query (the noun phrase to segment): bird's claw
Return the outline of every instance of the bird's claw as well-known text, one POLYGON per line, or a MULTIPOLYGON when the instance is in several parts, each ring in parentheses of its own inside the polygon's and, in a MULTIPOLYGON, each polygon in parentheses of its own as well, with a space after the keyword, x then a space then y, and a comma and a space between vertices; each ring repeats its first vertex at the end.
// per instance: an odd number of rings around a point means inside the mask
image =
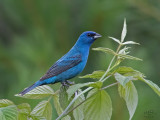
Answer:
POLYGON ((75 83, 67 80, 60 83, 63 85, 61 86, 69 88, 70 85, 74 85, 75 83))
POLYGON ((66 87, 64 86, 68 87, 70 86, 69 83, 68 85, 66 81, 62 82, 61 81, 62 86, 63 86, 66 87))
POLYGON ((70 85, 74 85, 75 83, 68 80, 66 80, 66 83, 70 85))

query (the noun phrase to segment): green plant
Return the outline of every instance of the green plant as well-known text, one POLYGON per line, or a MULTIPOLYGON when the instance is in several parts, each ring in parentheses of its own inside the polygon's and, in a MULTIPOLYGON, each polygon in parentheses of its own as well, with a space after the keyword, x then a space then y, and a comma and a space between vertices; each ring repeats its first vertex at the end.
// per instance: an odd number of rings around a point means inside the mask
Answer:
POLYGON ((106 71, 101 70, 95 71, 91 74, 86 75, 79 78, 86 78, 99 79, 95 82, 80 83, 73 85, 68 88, 68 87, 61 86, 55 93, 52 88, 46 85, 38 87, 29 92, 23 96, 15 95, 17 96, 29 99, 41 99, 48 98, 47 100, 43 100, 31 111, 30 105, 26 103, 20 104, 21 105, 16 105, 12 102, 6 99, 0 100, 0 119, 14 120, 18 119, 19 120, 28 120, 26 119, 35 120, 43 119, 52 120, 52 108, 51 101, 53 98, 53 103, 59 117, 55 120, 61 120, 59 119, 68 120, 73 120, 71 119, 80 120, 98 120, 96 119, 103 120, 110 120, 112 113, 112 102, 110 97, 106 90, 108 88, 113 86, 118 85, 118 91, 120 96, 125 100, 129 113, 130 117, 129 119, 131 120, 135 112, 138 102, 138 96, 137 91, 134 85, 134 81, 138 81, 139 80, 147 84, 160 96, 160 88, 150 80, 146 80, 145 76, 140 72, 130 67, 124 66, 119 66, 121 62, 126 59, 135 60, 142 60, 138 58, 131 56, 128 51, 129 47, 126 45, 133 44, 139 44, 132 41, 128 41, 124 42, 125 37, 127 32, 126 21, 124 21, 124 24, 121 37, 121 40, 111 37, 110 38, 119 44, 117 50, 115 51, 108 48, 98 47, 100 48, 92 48, 96 51, 101 51, 105 53, 114 55, 106 71), (104 82, 110 78, 114 78, 115 82, 109 85, 104 86, 104 82), (86 87, 86 89, 82 90, 83 87, 86 87))

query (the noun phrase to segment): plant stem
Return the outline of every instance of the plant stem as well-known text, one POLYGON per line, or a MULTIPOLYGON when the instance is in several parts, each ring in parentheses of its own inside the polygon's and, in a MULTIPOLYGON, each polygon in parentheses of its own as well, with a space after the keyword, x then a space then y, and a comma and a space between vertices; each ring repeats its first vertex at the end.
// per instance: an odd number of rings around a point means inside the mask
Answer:
POLYGON ((80 103, 76 106, 71 109, 71 110, 66 113, 67 114, 68 114, 78 107, 82 104, 87 100, 97 93, 97 92, 93 94, 89 97, 80 103))
POLYGON ((111 84, 100 89, 102 89, 102 90, 106 89, 110 87, 118 84, 118 82, 111 84))
MULTIPOLYGON (((97 92, 93 94, 89 97, 80 103, 76 106, 71 109, 71 110, 66 113, 67 114, 68 114, 74 110, 82 104, 95 95, 97 92)), ((112 84, 111 84, 101 89, 102 90, 106 89, 115 85, 119 83, 117 82, 112 84)))
POLYGON ((108 76, 101 81, 103 82, 108 79, 108 78, 112 76, 113 75, 110 75, 108 76))
MULTIPOLYGON (((112 64, 116 56, 116 55, 114 55, 106 71, 100 79, 99 81, 105 81, 103 80, 106 75, 107 75, 110 70, 112 64)), ((123 45, 121 44, 120 43, 116 51, 117 55, 118 53, 119 51, 121 46, 123 45)))
POLYGON ((66 115, 68 110, 76 100, 78 97, 92 89, 94 87, 90 87, 86 89, 80 93, 76 96, 74 98, 63 112, 56 120, 58 120, 62 118, 62 117, 66 115))
POLYGON ((111 61, 106 71, 100 79, 99 81, 102 81, 106 75, 107 75, 113 62, 116 56, 114 56, 111 61))
POLYGON ((110 69, 110 71, 116 67, 120 64, 122 60, 120 60, 116 61, 116 62, 110 69))

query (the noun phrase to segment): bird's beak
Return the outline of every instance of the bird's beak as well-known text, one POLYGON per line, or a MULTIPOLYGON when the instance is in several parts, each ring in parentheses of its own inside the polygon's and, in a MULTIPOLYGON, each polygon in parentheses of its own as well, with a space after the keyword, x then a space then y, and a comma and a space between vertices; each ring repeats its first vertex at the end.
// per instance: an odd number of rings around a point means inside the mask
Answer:
POLYGON ((103 36, 97 33, 96 34, 94 37, 94 39, 96 39, 101 37, 103 36))

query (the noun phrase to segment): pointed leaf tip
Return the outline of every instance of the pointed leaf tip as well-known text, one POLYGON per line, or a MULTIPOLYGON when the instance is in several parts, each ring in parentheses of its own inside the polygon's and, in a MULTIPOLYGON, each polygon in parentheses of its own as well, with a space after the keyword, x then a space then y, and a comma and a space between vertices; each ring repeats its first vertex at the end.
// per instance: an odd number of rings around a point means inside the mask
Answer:
POLYGON ((129 120, 131 120, 134 114, 138 104, 138 96, 137 91, 132 81, 129 81, 123 88, 123 86, 119 84, 118 90, 120 95, 126 102, 126 103, 130 116, 129 120))
POLYGON ((120 44, 121 42, 117 39, 113 37, 108 37, 111 39, 120 44))
POLYGON ((160 97, 160 87, 151 81, 150 80, 142 79, 141 80, 151 87, 155 93, 157 93, 160 97))
POLYGON ((116 52, 111 49, 102 47, 97 47, 99 48, 92 48, 92 50, 99 51, 106 53, 113 54, 113 55, 117 55, 116 52))
POLYGON ((126 19, 124 19, 124 23, 122 32, 121 37, 121 44, 123 42, 126 36, 127 32, 127 30, 126 19))
POLYGON ((36 88, 30 91, 22 96, 21 94, 16 94, 15 96, 26 98, 31 99, 41 99, 49 96, 54 94, 54 92, 52 88, 47 85, 43 85, 43 86, 36 87, 36 88))
POLYGON ((119 57, 122 58, 134 60, 144 61, 142 59, 128 55, 122 54, 118 54, 119 57))
POLYGON ((140 44, 133 41, 127 41, 122 44, 124 45, 131 44, 135 44, 140 45, 140 44))

